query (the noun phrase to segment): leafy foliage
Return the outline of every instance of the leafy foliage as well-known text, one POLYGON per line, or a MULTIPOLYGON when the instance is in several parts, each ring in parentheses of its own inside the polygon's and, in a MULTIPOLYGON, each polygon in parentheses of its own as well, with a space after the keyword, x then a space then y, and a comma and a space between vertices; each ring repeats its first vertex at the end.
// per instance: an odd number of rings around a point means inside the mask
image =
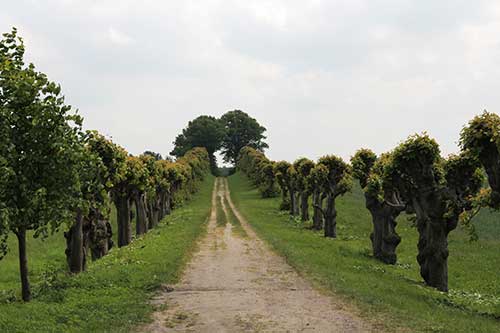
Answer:
POLYGON ((262 126, 253 118, 241 110, 235 110, 225 113, 220 119, 220 120, 225 130, 225 135, 222 141, 222 152, 224 156, 224 161, 236 164, 240 151, 243 147, 248 146, 262 152, 268 145, 263 140, 267 138, 262 134, 267 130, 262 126))

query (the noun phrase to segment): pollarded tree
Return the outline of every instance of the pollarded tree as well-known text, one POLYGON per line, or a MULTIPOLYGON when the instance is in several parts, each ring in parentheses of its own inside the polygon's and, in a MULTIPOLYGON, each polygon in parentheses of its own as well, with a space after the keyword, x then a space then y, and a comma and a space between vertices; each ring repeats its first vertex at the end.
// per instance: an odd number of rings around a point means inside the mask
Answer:
POLYGON ((274 163, 267 158, 261 151, 258 151, 253 148, 247 146, 241 149, 237 164, 238 169, 247 175, 257 186, 263 198, 273 197, 278 193, 275 185, 276 181, 273 168, 274 168, 274 163))
POLYGON ((282 200, 280 206, 280 210, 290 210, 293 215, 291 204, 291 198, 294 194, 290 195, 289 190, 289 180, 287 176, 287 171, 291 165, 288 161, 280 161, 279 162, 275 162, 273 168, 273 172, 276 178, 278 184, 280 188, 282 196, 282 200))
POLYGON ((127 175, 127 189, 129 193, 129 198, 133 200, 136 210, 136 235, 140 235, 145 234, 148 230, 148 219, 146 205, 146 194, 150 189, 150 175, 147 167, 139 157, 129 156, 127 159, 128 170, 127 175))
POLYGON ((312 196, 313 214, 313 229, 318 230, 322 230, 324 225, 323 206, 326 191, 324 187, 328 182, 328 169, 325 165, 317 164, 311 170, 307 180, 307 185, 312 196))
POLYGON ((147 228, 150 229, 154 228, 159 222, 160 200, 160 196, 161 190, 163 186, 161 176, 161 159, 156 159, 154 155, 148 154, 144 154, 139 157, 148 171, 148 185, 146 189, 145 198, 146 209, 148 218, 148 223, 147 228))
MULTIPOLYGON (((130 209, 128 197, 123 183, 127 173, 127 152, 121 147, 115 144, 96 131, 91 131, 87 133, 88 137, 87 144, 92 152, 98 155, 102 162, 105 168, 104 177, 102 181, 105 187, 105 191, 111 195, 111 198, 116 207, 118 227, 117 233, 118 237, 118 246, 124 246, 130 243, 131 238, 130 221, 130 209)), ((96 211, 94 217, 107 217, 107 213, 105 214, 101 211, 96 211)), ((111 233, 110 227, 108 234, 111 233)), ((100 219, 102 222, 104 219, 100 219)))
POLYGON ((262 151, 269 146, 263 141, 266 137, 262 134, 267 130, 262 126, 253 118, 243 111, 237 110, 226 112, 220 119, 220 121, 223 126, 225 131, 225 135, 222 141, 222 153, 224 156, 224 161, 236 164, 240 152, 243 147, 248 146, 260 151, 262 151))
POLYGON ((457 227, 459 217, 464 211, 471 208, 471 199, 479 191, 482 181, 482 176, 477 160, 467 154, 453 156, 446 160, 441 159, 438 143, 427 135, 413 135, 393 151, 391 162, 385 167, 383 180, 392 183, 402 196, 409 203, 416 214, 416 220, 419 236, 417 260, 420 266, 420 274, 428 285, 443 291, 448 291, 448 273, 447 264, 448 252, 447 235, 457 227))
MULTIPOLYGON (((78 171, 80 190, 73 195, 79 199, 77 204, 74 208, 75 212, 75 219, 68 231, 64 233, 66 239, 67 247, 65 251, 69 268, 72 273, 78 273, 86 270, 86 266, 89 248, 94 248, 95 244, 91 244, 91 240, 90 234, 97 228, 97 222, 96 215, 107 207, 108 197, 103 180, 106 178, 106 169, 98 154, 92 151, 91 146, 87 144, 88 140, 92 138, 90 133, 85 134, 83 132, 80 137, 81 144, 78 148, 81 155, 81 161, 78 165, 78 171)), ((96 240, 94 236, 92 240, 96 240)))
POLYGON ((333 155, 327 155, 319 159, 318 164, 326 167, 327 175, 325 182, 321 187, 325 190, 326 206, 322 211, 324 216, 325 225, 324 230, 325 237, 329 237, 336 238, 336 221, 337 213, 335 205, 335 201, 337 197, 346 193, 351 189, 352 183, 351 169, 349 165, 344 162, 341 158, 333 155))
POLYGON ((373 230, 370 236, 374 257, 388 264, 395 264, 397 260, 396 249, 401 240, 395 230, 396 224, 396 218, 405 210, 406 206, 398 192, 388 180, 382 182, 382 177, 385 166, 390 162, 390 154, 384 154, 378 160, 376 155, 370 149, 359 149, 351 160, 354 177, 358 179, 364 191, 366 208, 369 210, 372 216, 373 230))
POLYGON ((300 201, 301 221, 309 221, 309 205, 308 203, 311 193, 310 189, 308 185, 308 178, 311 172, 315 165, 314 162, 306 158, 300 158, 293 163, 294 167, 297 172, 297 188, 300 195, 300 201))
POLYGON ((283 184, 289 196, 290 208, 290 214, 293 216, 299 216, 299 208, 298 201, 300 193, 297 189, 298 183, 298 176, 296 171, 293 165, 285 161, 281 161, 276 163, 274 167, 274 172, 279 184, 283 184))
POLYGON ((18 240, 22 296, 23 300, 27 301, 31 299, 30 285, 28 275, 28 257, 26 243, 27 231, 33 231, 34 237, 46 237, 50 231, 56 230, 64 222, 71 223, 74 217, 73 207, 78 204, 74 194, 80 190, 79 185, 78 166, 81 157, 78 147, 80 143, 77 135, 80 130, 81 118, 71 112, 71 106, 65 105, 60 86, 48 80, 46 75, 36 71, 33 64, 25 65, 24 60, 24 47, 22 39, 17 36, 17 32, 14 28, 11 33, 4 34, 0 44, 0 107, 7 123, 7 137, 11 141, 2 162, 11 169, 12 173, 7 179, 0 193, 0 200, 3 206, 4 221, 9 230, 15 234, 18 240))
POLYGON ((463 150, 469 152, 478 158, 486 172, 491 191, 487 205, 495 209, 500 209, 500 118, 497 114, 484 111, 481 115, 477 116, 470 121, 468 126, 464 127, 461 133, 460 144, 463 150))

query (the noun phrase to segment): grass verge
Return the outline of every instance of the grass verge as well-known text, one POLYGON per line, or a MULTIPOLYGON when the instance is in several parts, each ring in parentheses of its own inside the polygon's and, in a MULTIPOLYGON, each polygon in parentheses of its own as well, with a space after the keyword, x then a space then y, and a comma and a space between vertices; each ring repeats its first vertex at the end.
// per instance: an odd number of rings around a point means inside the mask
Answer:
MULTIPOLYGON (((36 286, 36 298, 31 302, 26 304, 19 302, 7 303, 8 299, 4 297, 0 305, 0 332, 128 332, 136 325, 147 320, 154 309, 148 302, 156 290, 164 283, 175 283, 179 279, 182 269, 195 247, 195 241, 203 231, 211 208, 211 196, 214 178, 210 176, 205 180, 200 190, 189 203, 174 211, 154 229, 128 246, 120 249, 114 248, 109 255, 91 264, 87 272, 74 276, 67 275, 63 266, 57 266, 57 258, 64 257, 64 247, 63 242, 50 239, 43 243, 37 240, 30 240, 32 248, 51 253, 32 253, 31 259, 32 267, 46 267, 40 271, 32 270, 36 286)), ((2 286, 9 286, 14 283, 18 284, 18 277, 12 271, 6 274, 15 281, 10 281, 3 275, 5 271, 4 263, 0 261, 2 272, 2 286)), ((10 270, 12 265, 8 264, 6 268, 10 270)))
POLYGON ((404 218, 400 218, 397 229, 403 240, 397 249, 398 263, 392 266, 383 264, 371 257, 371 247, 369 236, 371 229, 371 218, 364 206, 364 197, 359 186, 351 193, 338 200, 338 239, 325 239, 320 232, 313 232, 284 213, 278 211, 279 198, 261 199, 257 191, 243 175, 238 173, 228 178, 233 202, 259 235, 264 239, 295 268, 323 289, 334 292, 357 305, 365 318, 372 319, 381 330, 406 330, 428 332, 496 332, 500 330, 500 231, 499 214, 484 211, 477 218, 476 224, 481 240, 470 244, 466 233, 458 229, 449 235, 449 294, 442 293, 423 285, 416 260, 417 230, 404 218))

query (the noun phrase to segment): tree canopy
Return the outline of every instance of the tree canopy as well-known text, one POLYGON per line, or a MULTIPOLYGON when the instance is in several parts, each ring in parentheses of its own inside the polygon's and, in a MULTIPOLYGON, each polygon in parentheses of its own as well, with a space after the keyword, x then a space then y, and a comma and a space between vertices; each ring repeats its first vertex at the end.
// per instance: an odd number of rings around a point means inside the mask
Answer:
POLYGON ((266 129, 257 122, 257 120, 251 117, 246 113, 240 110, 226 112, 220 119, 225 131, 225 135, 222 141, 222 153, 224 156, 224 161, 236 164, 237 159, 241 149, 246 146, 252 147, 257 150, 262 151, 269 146, 263 140, 267 138, 263 135, 266 129))

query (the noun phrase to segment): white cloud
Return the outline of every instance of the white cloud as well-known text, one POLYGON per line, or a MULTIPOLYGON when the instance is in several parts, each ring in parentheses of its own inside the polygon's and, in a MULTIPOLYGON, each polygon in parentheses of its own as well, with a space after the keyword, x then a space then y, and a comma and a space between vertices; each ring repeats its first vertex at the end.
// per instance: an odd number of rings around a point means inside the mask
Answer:
POLYGON ((108 30, 108 37, 111 42, 118 45, 128 45, 132 43, 133 39, 129 36, 124 33, 117 30, 113 27, 109 27, 108 30))

